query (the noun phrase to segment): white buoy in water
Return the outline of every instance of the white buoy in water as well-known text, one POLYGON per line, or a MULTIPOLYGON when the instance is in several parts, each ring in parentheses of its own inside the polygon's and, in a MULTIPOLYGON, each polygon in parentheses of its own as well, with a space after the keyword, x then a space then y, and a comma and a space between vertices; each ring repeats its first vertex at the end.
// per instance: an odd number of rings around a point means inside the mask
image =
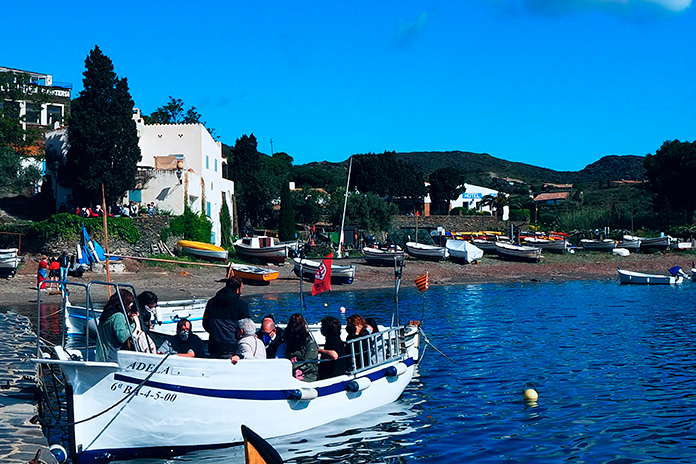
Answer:
POLYGON ((346 308, 343 306, 342 305, 339 309, 341 313, 345 313, 346 312, 346 308))
POLYGON ((523 386, 523 401, 530 403, 536 403, 539 397, 538 393, 535 387, 532 383, 528 382, 523 386))

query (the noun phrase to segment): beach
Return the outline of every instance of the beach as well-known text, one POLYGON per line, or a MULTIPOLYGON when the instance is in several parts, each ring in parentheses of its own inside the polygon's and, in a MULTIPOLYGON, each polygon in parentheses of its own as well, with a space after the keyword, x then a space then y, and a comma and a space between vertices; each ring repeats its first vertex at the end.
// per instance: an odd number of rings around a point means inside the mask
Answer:
MULTIPOLYGON (((681 266, 687 273, 693 266, 694 254, 685 252, 672 252, 645 254, 637 253, 625 257, 614 256, 609 253, 579 251, 573 254, 545 254, 540 263, 511 262, 486 255, 479 264, 460 264, 448 261, 431 262, 407 259, 403 271, 401 288, 415 286, 414 280, 427 272, 431 286, 534 281, 540 282, 578 280, 608 280, 617 279, 617 267, 633 271, 664 274, 673 266, 681 266)), ((132 284, 138 292, 146 290, 154 291, 162 300, 198 297, 207 298, 213 296, 222 285, 217 280, 224 278, 227 270, 221 267, 181 266, 168 264, 155 266, 131 259, 125 259, 125 272, 111 272, 111 282, 132 284)), ((0 281, 1 299, 4 305, 32 303, 37 301, 36 282, 37 261, 26 255, 15 277, 0 281)), ((335 292, 374 289, 394 289, 394 268, 367 265, 361 256, 335 260, 341 264, 352 264, 356 266, 356 276, 353 284, 333 285, 331 291, 335 292)), ((264 266, 279 272, 279 278, 267 285, 245 285, 243 293, 247 295, 255 295, 267 293, 294 293, 300 291, 300 279, 294 274, 292 262, 288 261, 282 265, 270 265, 264 266)), ((107 273, 87 271, 82 278, 75 280, 86 284, 91 281, 107 281, 107 273)), ((43 291, 42 302, 60 301, 60 293, 43 291)), ((304 281, 303 290, 309 292, 312 284, 304 281)))

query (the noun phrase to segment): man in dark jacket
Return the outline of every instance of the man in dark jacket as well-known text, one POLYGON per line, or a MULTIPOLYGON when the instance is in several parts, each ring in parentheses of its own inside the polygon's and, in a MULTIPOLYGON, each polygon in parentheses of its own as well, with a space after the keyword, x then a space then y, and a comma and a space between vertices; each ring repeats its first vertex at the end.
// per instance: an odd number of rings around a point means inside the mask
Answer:
POLYGON ((266 349, 266 356, 268 359, 277 357, 284 358, 287 350, 283 338, 283 328, 276 327, 274 317, 273 315, 268 315, 263 318, 260 329, 256 332, 256 336, 263 342, 266 349))
POLYGON ((203 317, 203 327, 209 334, 208 350, 212 358, 229 358, 237 353, 237 343, 236 333, 239 326, 237 321, 249 317, 248 304, 240 298, 242 287, 242 281, 240 277, 234 276, 224 280, 226 286, 218 291, 216 295, 208 301, 203 317))

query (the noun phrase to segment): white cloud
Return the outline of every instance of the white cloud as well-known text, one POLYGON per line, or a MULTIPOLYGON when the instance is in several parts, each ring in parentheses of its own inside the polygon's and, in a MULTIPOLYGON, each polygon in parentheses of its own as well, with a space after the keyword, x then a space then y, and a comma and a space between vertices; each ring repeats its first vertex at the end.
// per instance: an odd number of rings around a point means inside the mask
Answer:
POLYGON ((582 11, 595 10, 631 11, 649 6, 673 12, 681 12, 691 7, 693 0, 488 0, 488 2, 499 7, 510 9, 512 11, 519 11, 520 8, 532 13, 543 14, 564 14, 582 11))

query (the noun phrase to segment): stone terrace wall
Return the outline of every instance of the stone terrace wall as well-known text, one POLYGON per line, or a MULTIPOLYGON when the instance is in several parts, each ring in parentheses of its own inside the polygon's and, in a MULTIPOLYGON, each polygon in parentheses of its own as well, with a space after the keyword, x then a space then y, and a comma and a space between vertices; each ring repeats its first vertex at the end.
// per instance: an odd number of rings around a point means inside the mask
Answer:
POLYGON ((495 217, 487 216, 461 216, 457 215, 449 216, 431 215, 433 216, 395 216, 392 223, 393 228, 415 228, 417 218, 418 227, 436 227, 441 226, 447 231, 453 232, 476 231, 498 231, 508 233, 512 223, 516 228, 525 226, 529 223, 520 221, 499 221, 495 217))

